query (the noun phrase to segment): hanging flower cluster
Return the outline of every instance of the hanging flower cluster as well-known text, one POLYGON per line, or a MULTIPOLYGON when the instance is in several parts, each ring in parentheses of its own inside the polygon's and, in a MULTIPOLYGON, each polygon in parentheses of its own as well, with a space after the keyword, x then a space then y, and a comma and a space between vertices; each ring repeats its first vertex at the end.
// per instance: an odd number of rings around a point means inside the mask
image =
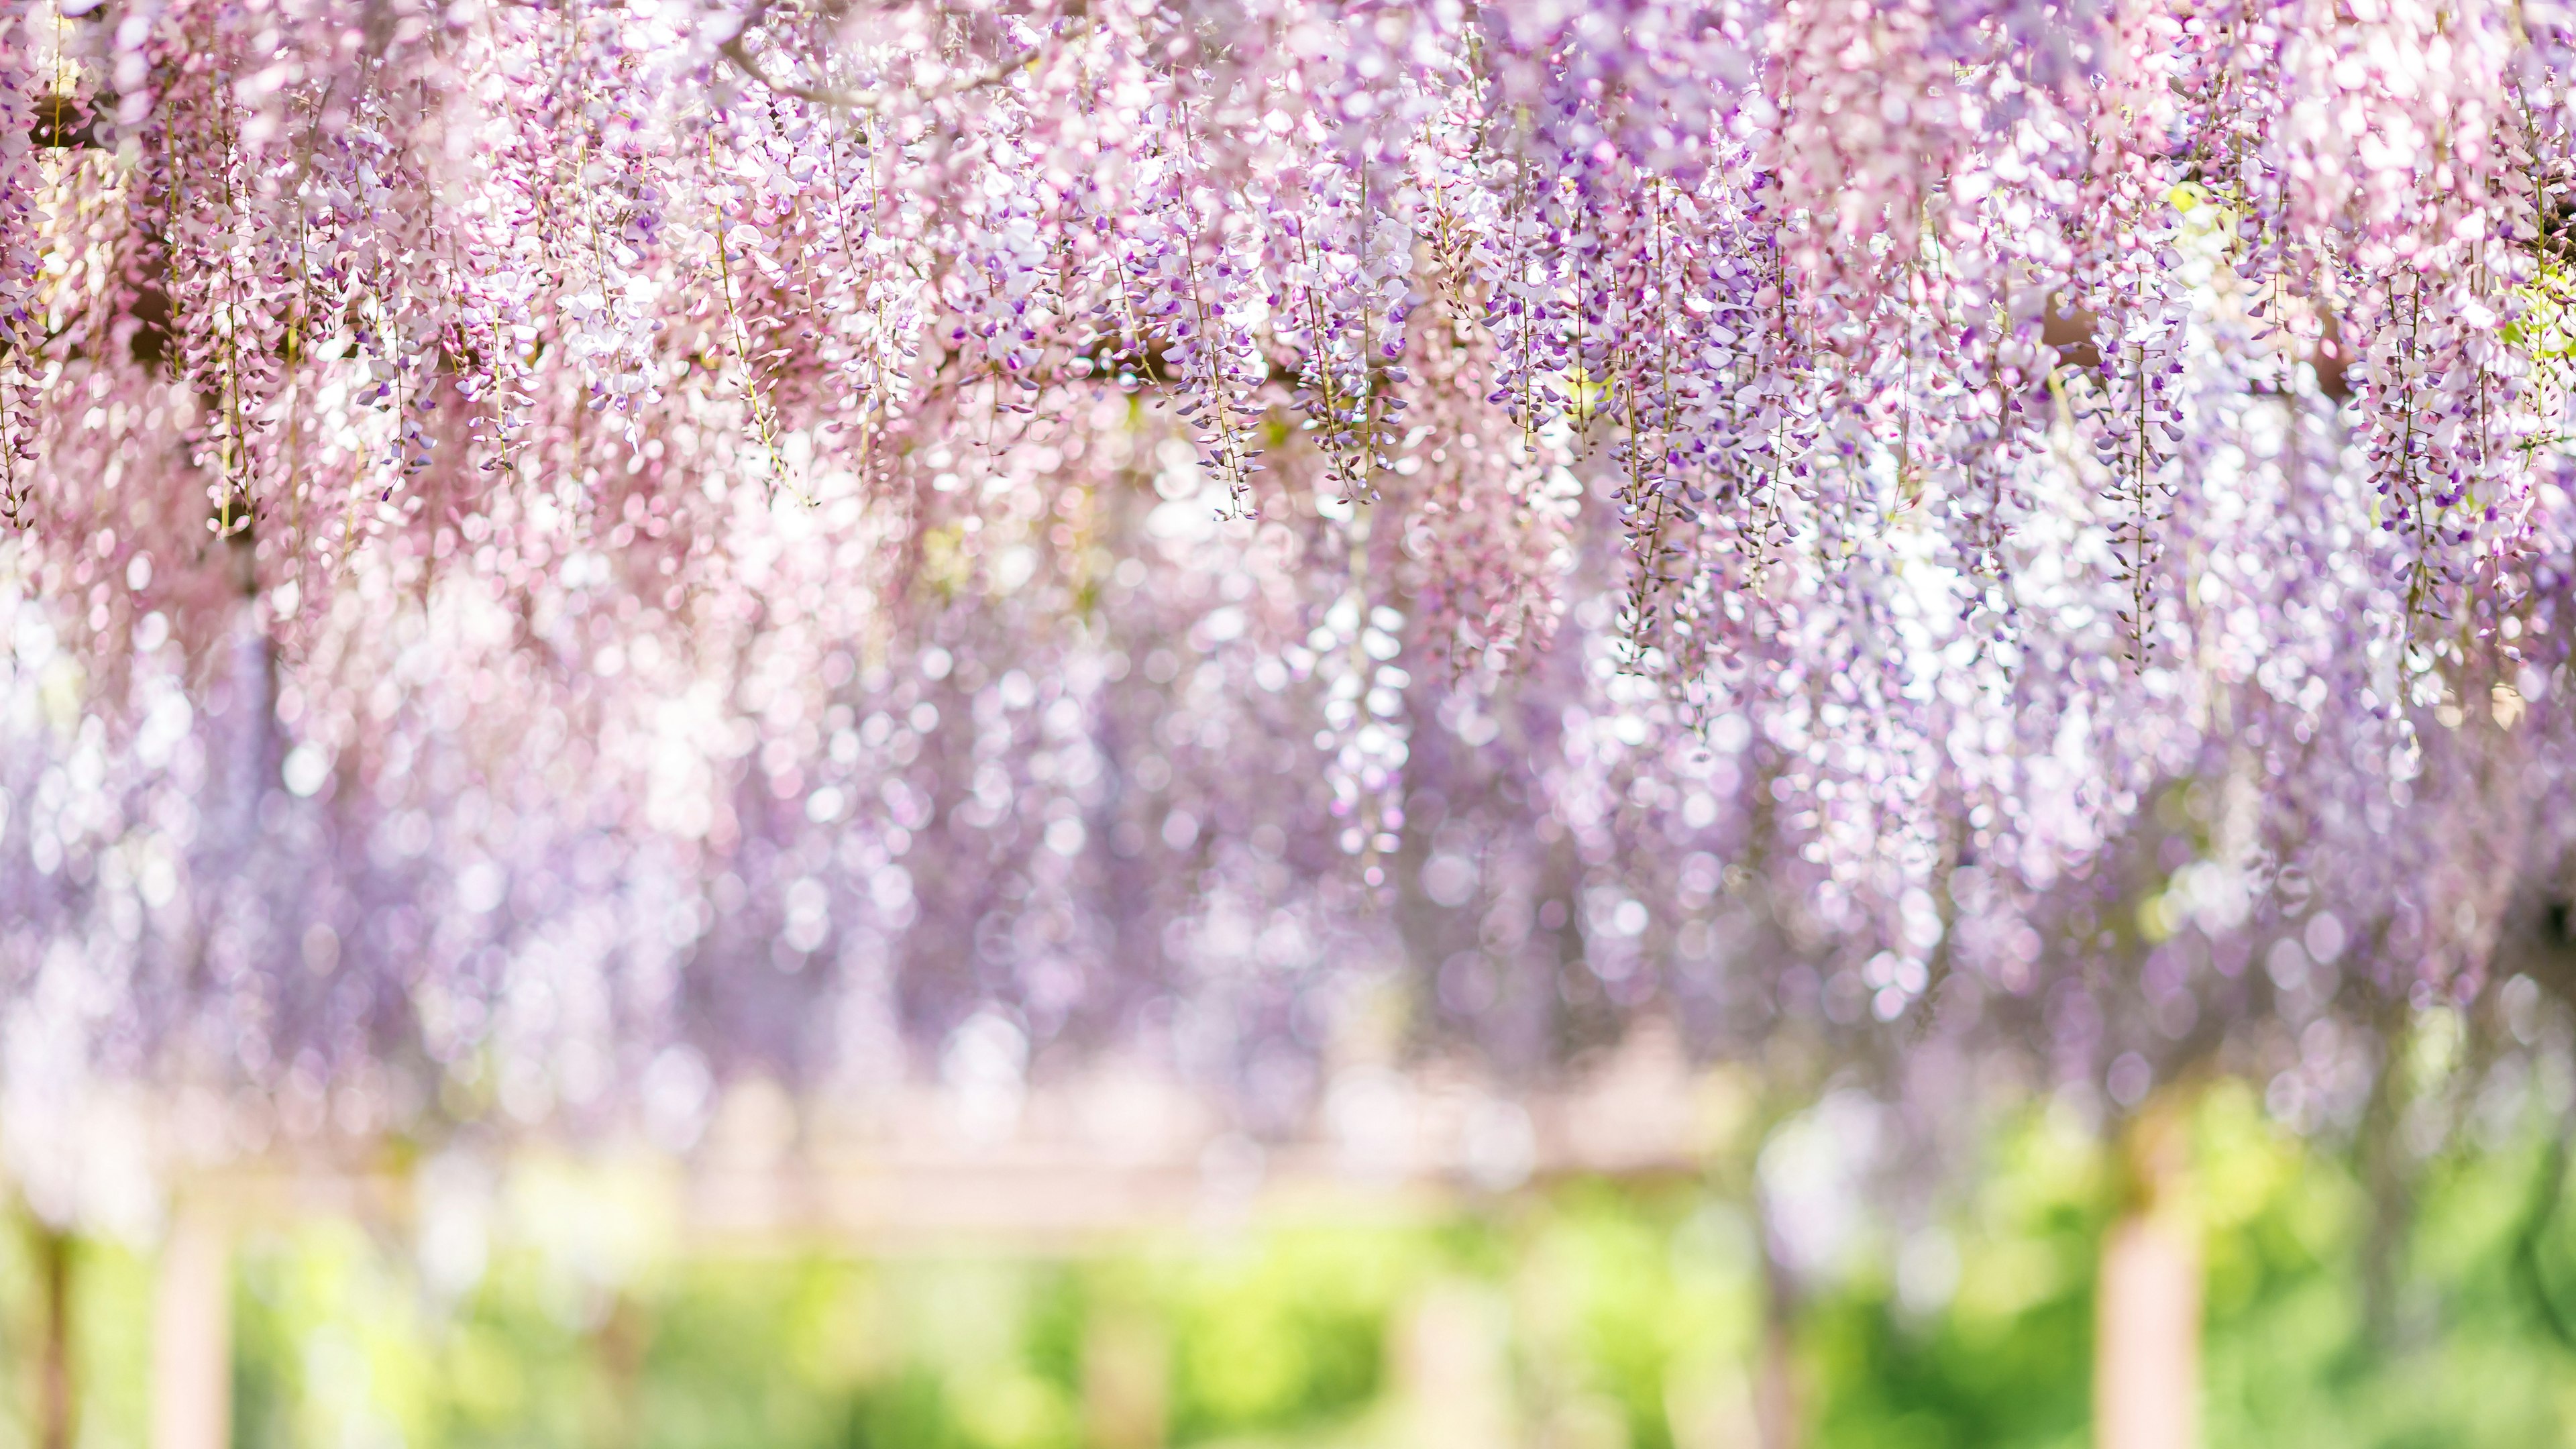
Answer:
POLYGON ((116 1020, 130 1069, 185 1057, 318 1093, 396 1060, 492 1074, 529 1114, 652 1077, 672 1100, 738 1060, 820 1077, 1006 1009, 1025 1046, 1140 1034, 1292 1111, 1342 968, 1418 982, 1428 1017, 1528 1066, 1639 1010, 1670 1012, 1712 1042, 1788 1017, 2033 1029, 2084 1073, 2114 1049, 2163 1058, 2327 1007, 2245 971, 2257 945, 2330 901, 2340 968, 2383 995, 2476 991, 2513 883, 2555 870, 2576 519, 2562 439, 2576 306, 2570 18, 2539 4, 1536 3, 1069 0, 995 6, 300 0, 13 0, 0 11, 0 619, 15 618, 0 847, 0 993, 38 1024, 116 1020), (58 970, 152 1005, 89 1015, 58 970))

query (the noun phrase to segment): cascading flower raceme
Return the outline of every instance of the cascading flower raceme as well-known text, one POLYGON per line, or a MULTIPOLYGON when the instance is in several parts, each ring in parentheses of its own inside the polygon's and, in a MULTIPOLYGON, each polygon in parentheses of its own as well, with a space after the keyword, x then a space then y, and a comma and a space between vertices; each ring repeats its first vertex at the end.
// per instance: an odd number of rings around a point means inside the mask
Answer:
POLYGON ((10 0, 0 11, 0 593, 11 682, 0 729, 0 992, 16 1070, 240 1084, 252 1137, 487 1107, 529 1120, 632 1097, 680 1131, 715 1079, 757 1069, 818 1083, 899 1077, 906 1044, 1015 1033, 1017 1057, 1121 1039, 1226 1080, 1259 1122, 1295 1116, 1355 979, 1403 984, 1425 1025, 1528 1071, 1645 1012, 1715 1051, 1797 1020, 1861 1037, 1875 1020, 2040 1040, 2059 1070, 2280 1050, 2321 1013, 2481 991, 2500 929, 2561 867, 2575 517, 2563 425, 2576 349, 2571 17, 2544 4, 1537 3, 1053 0, 997 6, 285 0, 10 0))

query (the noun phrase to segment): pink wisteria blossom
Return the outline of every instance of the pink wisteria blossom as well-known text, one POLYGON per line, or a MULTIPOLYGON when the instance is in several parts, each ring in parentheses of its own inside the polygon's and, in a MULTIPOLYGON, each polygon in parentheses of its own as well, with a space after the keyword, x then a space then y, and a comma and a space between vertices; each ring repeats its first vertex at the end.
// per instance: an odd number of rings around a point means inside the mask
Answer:
POLYGON ((2072 1079, 2214 1059, 2294 1073, 2319 1021, 2475 996, 2518 924, 2547 914, 2568 836, 2566 658, 2576 527, 2562 433, 2571 350, 2570 16, 2562 6, 2408 0, 1324 3, 1307 0, 972 0, 957 5, 669 0, 12 0, 0 13, 0 641, 0 1087, 33 1104, 98 1076, 243 1088, 250 1134, 363 1133, 444 1110, 582 1118, 756 1069, 819 1088, 896 1072, 966 1022, 1004 1020, 1034 1061, 1114 1039, 1224 1085, 1255 1124, 1295 1120, 1354 980, 1401 985, 1418 1030, 1524 1074, 1649 1013, 1722 1052, 1794 1023, 1858 1040, 2017 1042, 2072 1079))

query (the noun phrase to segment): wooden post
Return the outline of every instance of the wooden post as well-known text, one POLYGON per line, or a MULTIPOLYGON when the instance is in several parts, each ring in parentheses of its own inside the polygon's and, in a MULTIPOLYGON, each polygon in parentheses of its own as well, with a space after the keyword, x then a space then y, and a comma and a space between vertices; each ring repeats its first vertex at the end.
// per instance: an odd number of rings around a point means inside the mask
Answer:
POLYGON ((150 1436, 151 1449, 227 1449, 231 1424, 230 1267, 228 1237, 218 1215, 206 1204, 183 1197, 177 1204, 158 1265, 153 1324, 150 1436))
POLYGON ((1391 1365, 1411 1432, 1399 1442, 1442 1446, 1446 1449, 1500 1449, 1514 1441, 1505 1308, 1489 1289, 1467 1282, 1445 1280, 1432 1283, 1404 1314, 1390 1348, 1391 1365))
POLYGON ((1763 1212, 1763 1312, 1752 1387, 1752 1407, 1758 1449, 1797 1449, 1803 1435, 1795 1359, 1794 1326, 1794 1286, 1770 1230, 1767 1211, 1763 1212))
POLYGON ((72 1347, 73 1319, 72 1293, 74 1245, 70 1233, 35 1217, 30 1220, 31 1245, 40 1298, 39 1346, 36 1361, 37 1442, 41 1449, 71 1449, 74 1440, 76 1405, 72 1347))
POLYGON ((1101 1449, 1163 1449, 1168 1427, 1169 1407, 1168 1366, 1170 1346, 1166 1333, 1153 1320, 1133 1311, 1109 1310, 1092 1319, 1083 1346, 1083 1414, 1089 1442, 1101 1449))
POLYGON ((2186 1124, 2176 1104, 2151 1105, 2123 1133, 2121 1159, 2129 1189, 2127 1208, 2104 1237, 2097 1297, 2095 1412, 2097 1449, 2195 1449, 2198 1444, 2202 1284, 2200 1245, 2189 1192, 2186 1124))
POLYGON ((598 1449, 630 1449, 642 1440, 645 1426, 639 1409, 647 1354, 654 1328, 648 1309, 623 1287, 612 1290, 598 1325, 589 1333, 589 1345, 597 1375, 598 1399, 589 1440, 598 1449))

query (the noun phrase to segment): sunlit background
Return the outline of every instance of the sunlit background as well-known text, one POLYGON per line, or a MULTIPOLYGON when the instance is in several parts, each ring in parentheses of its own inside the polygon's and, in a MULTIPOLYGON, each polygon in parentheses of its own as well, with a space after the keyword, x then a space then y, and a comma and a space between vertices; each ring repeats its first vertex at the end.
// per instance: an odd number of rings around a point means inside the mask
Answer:
MULTIPOLYGON (((1095 1081, 1026 1103, 1017 1132, 967 1151, 831 1144, 773 1088, 734 1088, 693 1151, 448 1147, 311 1171, 228 1171, 189 1182, 129 1234, 11 1234, 0 1257, 10 1443, 33 1443, 51 1311, 62 1304, 79 1445, 406 1446, 906 1446, 911 1449, 1233 1446, 2070 1446, 2088 1443, 2096 1267, 2121 1176, 2075 1104, 2025 1101, 1981 1124, 1974 1171, 1916 1203, 1874 1197, 1892 1140, 1870 1097, 1844 1090, 1767 1127, 1747 1077, 1689 1075, 1651 1039, 1595 1064, 1581 1088, 1522 1108, 1420 1074, 1348 1073, 1322 1137, 1293 1149, 1174 1130, 1122 1152, 1078 1151, 1084 1110, 1188 1113, 1137 1081, 1095 1081), (1766 1393, 1792 1399, 1795 1439, 1765 1436, 1766 1393)), ((2551 1325, 2576 1311, 2576 1223, 2557 1211, 2547 1119, 2565 1113, 2566 1057, 2537 1053, 2538 1070, 2483 1074, 2432 1043, 2408 1066, 2426 1088, 2471 1088, 2457 1140, 2414 1163, 2403 1203, 2377 1199, 2353 1159, 2276 1127, 2251 1086, 2207 1083, 2180 1118, 2205 1285, 2205 1433, 2211 1446, 2576 1443, 2576 1358, 2551 1325)))
POLYGON ((876 1448, 883 1449, 2521 1446, 2576 1443, 2576 1210, 2563 1207, 2576 1079, 2576 247, 2576 17, 2553 5, 1433 0, 0 0, 0 1441, 0 1449, 876 1448))

